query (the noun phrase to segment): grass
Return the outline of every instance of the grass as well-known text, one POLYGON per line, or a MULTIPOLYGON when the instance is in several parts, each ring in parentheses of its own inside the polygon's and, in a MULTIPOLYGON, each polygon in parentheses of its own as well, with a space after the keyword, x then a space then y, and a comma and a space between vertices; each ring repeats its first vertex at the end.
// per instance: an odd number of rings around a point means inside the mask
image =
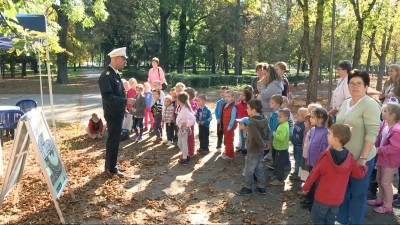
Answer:
MULTIPOLYGON (((35 75, 29 75, 23 78, 19 75, 13 78, 0 79, 0 94, 40 94, 40 80, 38 74, 35 75)), ((96 87, 98 82, 93 82, 92 80, 82 79, 85 75, 83 73, 84 70, 82 69, 75 71, 73 69, 69 69, 68 72, 69 73, 68 77, 69 83, 67 84, 56 84, 56 74, 53 74, 52 78, 53 94, 80 94, 84 90, 90 89, 96 87)), ((49 93, 48 82, 47 74, 42 74, 43 90, 44 94, 49 93)))

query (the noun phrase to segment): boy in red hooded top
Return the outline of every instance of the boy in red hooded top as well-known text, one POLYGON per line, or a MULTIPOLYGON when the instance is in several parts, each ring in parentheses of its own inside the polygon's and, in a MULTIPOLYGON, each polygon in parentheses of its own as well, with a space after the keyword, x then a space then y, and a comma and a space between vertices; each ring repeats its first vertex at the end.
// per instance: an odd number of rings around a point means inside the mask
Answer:
POLYGON ((92 140, 93 139, 97 139, 95 138, 102 139, 104 132, 106 127, 96 113, 93 113, 91 119, 89 120, 88 127, 85 128, 86 132, 92 140))
POLYGON ((343 147, 351 138, 351 131, 349 125, 333 124, 329 129, 328 141, 330 148, 322 153, 321 154, 316 161, 314 167, 302 188, 304 193, 307 193, 310 189, 314 182, 317 182, 317 186, 315 194, 315 199, 312 208, 312 220, 314 224, 334 224, 336 215, 343 200, 350 176, 360 179, 365 176, 368 169, 367 166, 358 165, 353 156, 348 150, 343 147))

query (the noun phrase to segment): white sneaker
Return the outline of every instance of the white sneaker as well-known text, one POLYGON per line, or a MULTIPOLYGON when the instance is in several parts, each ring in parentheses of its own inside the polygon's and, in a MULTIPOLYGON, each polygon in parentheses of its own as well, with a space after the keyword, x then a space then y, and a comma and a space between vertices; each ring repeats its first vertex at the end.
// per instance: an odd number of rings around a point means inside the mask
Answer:
POLYGON ((225 154, 222 154, 221 157, 222 159, 227 160, 229 159, 230 160, 234 159, 230 157, 225 154))
POLYGON ((174 144, 170 141, 168 141, 166 145, 170 146, 174 144))

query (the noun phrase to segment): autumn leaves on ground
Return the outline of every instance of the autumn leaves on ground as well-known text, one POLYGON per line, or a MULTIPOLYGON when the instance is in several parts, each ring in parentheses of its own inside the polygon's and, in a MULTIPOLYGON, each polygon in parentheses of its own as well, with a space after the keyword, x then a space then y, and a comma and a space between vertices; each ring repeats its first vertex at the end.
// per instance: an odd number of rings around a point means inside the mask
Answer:
MULTIPOLYGON (((146 223, 150 224, 161 223, 173 224, 202 223, 251 223, 274 224, 279 223, 302 224, 311 222, 308 210, 300 207, 299 200, 301 196, 297 193, 300 189, 301 183, 287 179, 284 187, 267 186, 267 196, 254 193, 250 196, 236 196, 234 192, 242 187, 243 177, 244 156, 237 154, 232 162, 223 160, 216 151, 216 125, 214 120, 211 126, 210 145, 211 152, 207 155, 195 155, 188 165, 181 165, 177 163, 180 154, 178 148, 154 143, 155 137, 145 133, 144 141, 137 143, 128 140, 121 142, 118 166, 127 176, 122 179, 115 177, 109 179, 103 172, 104 168, 105 140, 89 140, 83 134, 84 127, 79 123, 58 126, 57 131, 59 150, 69 177, 76 199, 73 200, 66 189, 60 199, 61 210, 67 223, 91 224, 110 223, 146 223)), ((31 147, 16 208, 12 204, 15 197, 15 190, 10 193, 3 204, 0 215, 0 223, 59 223, 60 221, 45 182, 35 158, 35 154, 31 147)), ((7 137, 3 149, 3 161, 6 168, 12 146, 11 138, 7 137)), ((213 109, 218 96, 217 90, 207 93, 214 96, 209 104, 213 109)), ((395 222, 395 217, 378 216, 385 219, 389 223, 395 222)), ((298 98, 293 110, 304 103, 298 98)), ((367 213, 367 220, 372 221, 375 214, 367 213)), ((299 93, 304 92, 305 86, 294 89, 299 93)), ((267 175, 272 175, 271 171, 266 170, 267 175)))

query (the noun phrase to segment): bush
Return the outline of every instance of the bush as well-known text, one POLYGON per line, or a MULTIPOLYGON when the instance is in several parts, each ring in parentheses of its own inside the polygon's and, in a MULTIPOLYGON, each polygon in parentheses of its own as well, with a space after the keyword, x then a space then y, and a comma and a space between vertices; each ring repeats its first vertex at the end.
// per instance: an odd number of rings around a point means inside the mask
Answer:
POLYGON ((131 69, 127 70, 123 70, 122 73, 122 77, 126 78, 127 79, 132 78, 132 77, 139 81, 147 81, 148 77, 148 72, 140 70, 134 69, 131 69))
POLYGON ((199 75, 195 75, 167 74, 166 77, 168 83, 171 87, 176 85, 175 84, 179 82, 183 82, 187 86, 195 88, 202 88, 220 86, 226 85, 229 86, 235 86, 243 84, 251 84, 252 80, 255 76, 250 76, 222 75, 209 74, 199 75))
MULTIPOLYGON (((253 79, 256 76, 243 75, 239 76, 235 75, 229 75, 209 74, 193 75, 171 74, 164 74, 169 87, 172 87, 176 85, 176 83, 181 82, 188 86, 195 88, 203 88, 221 86, 225 85, 228 86, 236 86, 246 84, 251 84, 253 79)), ((132 78, 132 77, 136 78, 140 82, 147 81, 148 76, 148 72, 146 71, 134 69, 131 69, 122 71, 122 76, 126 79, 132 78)))

